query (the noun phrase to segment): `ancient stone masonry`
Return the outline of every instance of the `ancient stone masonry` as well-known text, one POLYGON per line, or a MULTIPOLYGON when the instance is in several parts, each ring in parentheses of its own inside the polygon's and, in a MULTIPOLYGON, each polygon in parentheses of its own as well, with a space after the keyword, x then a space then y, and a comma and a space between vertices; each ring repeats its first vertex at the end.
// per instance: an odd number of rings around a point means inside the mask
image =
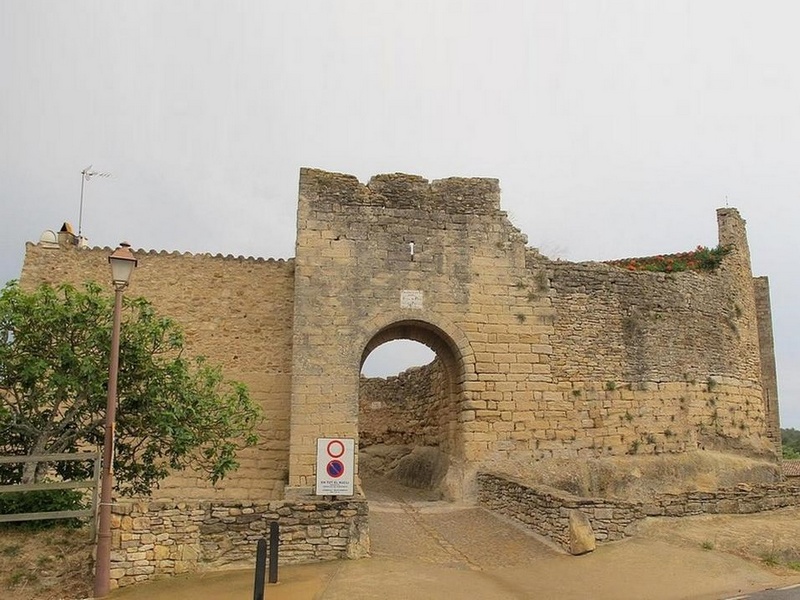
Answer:
POLYGON ((270 521, 278 522, 280 534, 279 562, 283 564, 302 563, 367 556, 369 549, 367 526, 367 505, 365 501, 340 500, 317 502, 165 502, 134 502, 114 506, 112 543, 114 550, 112 554, 111 577, 115 588, 157 577, 238 564, 251 567, 257 540, 268 536, 270 521))
POLYGON ((424 367, 414 368, 393 377, 386 378, 361 379, 359 393, 359 442, 362 447, 377 444, 421 446, 442 446, 447 442, 443 435, 446 431, 447 424, 455 421, 451 413, 454 408, 449 402, 446 377, 440 362, 436 361, 424 367))
MULTIPOLYGON (((288 470, 289 393, 291 374, 291 324, 294 268, 293 261, 282 261, 173 253, 136 251, 139 261, 128 294, 146 296, 161 314, 172 316, 183 326, 186 336, 186 352, 204 356, 223 367, 226 377, 246 382, 253 398, 264 408, 265 417, 259 445, 242 453, 240 458, 241 467, 234 478, 224 480, 215 488, 192 473, 181 473, 169 478, 154 495, 161 499, 280 499, 288 470)), ((20 285, 29 289, 40 283, 81 285, 87 281, 105 282, 109 279, 108 258, 111 248, 86 249, 64 244, 59 250, 28 244, 20 285)))
POLYGON ((562 491, 539 485, 528 485, 510 478, 479 472, 478 479, 479 490, 478 497, 480 504, 527 526, 569 551, 569 512, 576 509, 588 517, 597 541, 609 541, 622 539, 630 533, 632 524, 646 516, 641 506, 636 503, 609 499, 576 497, 562 491))
MULTIPOLYGON (((429 438, 453 459, 453 478, 466 477, 484 460, 525 456, 537 459, 691 451, 700 448, 727 449, 750 455, 774 454, 777 400, 766 280, 753 281, 743 220, 733 208, 718 210, 719 243, 729 249, 717 271, 667 273, 633 272, 610 264, 552 261, 526 245, 526 239, 500 209, 497 180, 455 178, 431 182, 412 175, 380 175, 364 186, 351 176, 303 168, 300 179, 296 259, 283 261, 142 251, 130 293, 143 294, 185 326, 189 349, 222 364, 228 376, 246 382, 267 413, 262 445, 244 455, 239 475, 213 491, 190 475, 175 476, 157 493, 163 498, 283 498, 286 482, 291 496, 313 491, 316 438, 327 436, 359 437, 359 416, 367 421, 379 413, 359 402, 361 364, 368 353, 383 342, 400 338, 420 341, 436 351, 441 367, 435 387, 435 409, 418 406, 394 421, 414 424, 406 437, 429 438)), ((21 283, 105 280, 108 250, 28 245, 21 283)))
POLYGON ((635 533, 635 524, 648 516, 680 517, 704 514, 746 514, 800 505, 800 485, 792 484, 741 485, 735 488, 704 492, 700 491, 661 495, 646 502, 632 502, 619 499, 578 497, 546 486, 528 484, 509 477, 486 473, 478 473, 479 496, 479 503, 489 509, 504 515, 530 528, 537 533, 546 537, 570 552, 569 523, 571 511, 579 511, 588 518, 597 541, 619 540, 635 533))
MULTIPOLYGON (((476 359, 484 370, 496 373, 508 365, 495 362, 490 353, 477 354, 490 329, 504 329, 509 325, 489 321, 519 322, 503 303, 510 298, 507 269, 524 270, 524 237, 506 220, 499 208, 499 187, 494 179, 451 179, 430 183, 418 177, 403 175, 378 176, 365 187, 351 177, 304 169, 301 175, 296 266, 293 360, 290 485, 302 493, 312 482, 314 453, 310 442, 326 430, 342 436, 357 436, 359 368, 365 353, 380 342, 404 336, 431 345, 446 367, 458 418, 445 445, 454 455, 468 456, 484 447, 487 422, 478 424, 468 403, 483 391, 463 390, 468 380, 477 380, 476 359), (337 342, 329 352, 318 351, 330 338, 337 342), (466 331, 475 332, 472 345, 466 331)), ((478 399, 475 408, 484 406, 478 399)))
MULTIPOLYGON (((726 251, 716 270, 661 273, 628 270, 615 264, 555 262, 531 247, 501 209, 498 180, 454 178, 430 182, 416 175, 376 175, 365 185, 352 176, 302 168, 300 175, 295 258, 284 261, 141 251, 129 294, 143 295, 185 327, 189 354, 204 354, 224 368, 227 377, 244 381, 266 413, 260 444, 242 455, 242 469, 214 488, 191 474, 175 474, 155 494, 155 500, 265 502, 291 500, 313 503, 318 437, 352 437, 363 446, 375 443, 435 446, 450 462, 443 489, 449 499, 475 499, 478 472, 503 463, 687 453, 715 450, 776 461, 778 400, 767 280, 753 279, 744 221, 732 207, 717 210, 719 243, 726 251), (438 356, 433 365, 379 383, 360 378, 361 365, 372 350, 393 339, 411 339, 429 346, 438 356)), ((41 283, 108 281, 107 249, 82 249, 63 240, 61 244, 28 244, 20 283, 27 289, 41 283)), ((597 511, 622 509, 600 506, 595 509, 595 531, 618 534, 612 521, 600 528, 597 511)))
POLYGON ((769 283, 767 277, 755 277, 754 285, 761 365, 762 383, 765 405, 765 417, 767 424, 767 435, 772 439, 776 446, 778 455, 781 455, 781 439, 778 400, 777 373, 774 351, 774 346, 769 289, 769 283))

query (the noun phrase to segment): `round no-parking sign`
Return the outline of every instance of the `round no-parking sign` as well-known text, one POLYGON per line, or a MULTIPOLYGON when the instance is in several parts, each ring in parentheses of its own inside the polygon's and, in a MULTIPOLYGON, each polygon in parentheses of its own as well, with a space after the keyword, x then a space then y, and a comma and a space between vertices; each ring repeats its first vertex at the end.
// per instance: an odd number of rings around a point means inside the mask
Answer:
POLYGON ((353 495, 354 467, 354 439, 348 438, 318 438, 317 442, 316 495, 353 495))
POLYGON ((326 471, 329 477, 337 479, 343 476, 345 472, 345 468, 343 463, 341 461, 334 459, 329 462, 326 467, 326 471))

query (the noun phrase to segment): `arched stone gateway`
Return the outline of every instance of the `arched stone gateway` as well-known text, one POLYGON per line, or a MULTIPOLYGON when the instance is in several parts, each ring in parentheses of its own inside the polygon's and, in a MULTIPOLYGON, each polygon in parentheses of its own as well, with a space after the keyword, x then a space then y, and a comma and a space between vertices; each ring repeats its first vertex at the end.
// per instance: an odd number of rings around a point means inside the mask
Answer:
MULTIPOLYGON (((447 409, 438 422, 447 424, 431 435, 450 460, 448 492, 452 498, 492 492, 497 506, 512 506, 507 496, 518 492, 496 478, 497 473, 528 481, 538 465, 559 465, 551 473, 576 473, 565 485, 583 494, 578 471, 593 460, 613 471, 619 461, 661 460, 714 450, 775 465, 779 437, 777 390, 767 280, 752 276, 744 221, 732 207, 717 210, 720 251, 597 263, 572 263, 549 259, 535 250, 501 210, 498 180, 455 178, 433 181, 404 174, 376 175, 365 185, 350 176, 303 168, 300 175, 295 258, 285 261, 141 251, 132 289, 185 326, 188 352, 205 355, 224 367, 227 376, 246 382, 266 414, 260 445, 241 456, 241 469, 214 489, 191 474, 175 474, 154 494, 160 501, 198 502, 194 549, 210 564, 224 560, 212 552, 239 542, 201 545, 198 531, 218 531, 218 519, 243 519, 242 514, 223 516, 207 502, 243 504, 301 523, 302 532, 292 532, 296 561, 360 555, 366 547, 366 510, 354 499, 332 508, 314 493, 317 438, 359 438, 360 368, 367 353, 386 340, 402 338, 420 341, 435 350, 447 381, 447 409)), ((28 244, 21 284, 107 281, 107 249, 80 247, 65 236, 57 244, 28 244)), ((167 572, 171 554, 153 572, 167 572)))
MULTIPOLYGON (((478 384, 481 378, 469 335, 482 342, 504 335, 520 340, 530 358, 538 362, 538 352, 549 343, 548 331, 530 326, 521 337, 507 330, 519 324, 507 305, 491 316, 495 304, 509 301, 515 278, 523 278, 527 269, 524 236, 509 223, 499 208, 499 186, 495 179, 449 179, 431 183, 419 177, 398 174, 374 177, 366 187, 352 177, 305 169, 301 174, 296 257, 293 354, 291 461, 289 476, 289 493, 308 494, 314 475, 314 453, 309 451, 308 431, 322 432, 308 421, 324 414, 322 425, 335 435, 357 437, 356 401, 361 352, 404 327, 438 348, 459 388, 459 453, 466 461, 478 457, 486 447, 484 424, 476 424, 475 411, 487 401, 479 397, 489 390, 478 384), (441 323, 446 336, 432 335, 434 328, 423 324, 441 323), (321 381, 329 382, 325 394, 319 395, 321 381)), ((535 319, 550 311, 546 302, 527 303, 518 309, 535 319)), ((487 366, 494 356, 486 353, 484 369, 498 374, 504 365, 487 366)), ((509 339, 500 342, 509 356, 509 339)))
POLYGON ((418 177, 398 174, 374 177, 366 187, 350 176, 305 169, 301 172, 295 268, 289 494, 310 494, 314 475, 313 437, 331 435, 357 438, 358 369, 367 351, 389 338, 403 336, 436 346, 458 386, 458 455, 473 472, 482 464, 523 463, 542 460, 682 452, 715 447, 762 455, 773 451, 774 422, 766 422, 760 353, 759 322, 744 223, 733 208, 719 210, 720 243, 730 250, 718 270, 657 273, 613 265, 551 261, 526 245, 526 239, 500 209, 498 182, 491 179, 452 179, 430 182, 418 177))
POLYGON ((438 490, 442 497, 453 500, 463 496, 458 476, 463 470, 464 456, 463 413, 469 412, 463 397, 466 370, 474 370, 474 356, 465 337, 452 323, 435 325, 416 319, 402 319, 380 327, 366 345, 362 354, 362 365, 372 350, 387 342, 397 340, 412 340, 425 345, 435 353, 436 360, 423 368, 413 369, 386 380, 361 380, 359 391, 359 471, 363 475, 384 476, 388 474, 413 487, 438 490), (378 461, 376 453, 387 453, 378 461), (442 327, 454 333, 448 335, 442 327))
MULTIPOLYGON (((468 364, 474 372, 474 356, 470 348, 468 338, 453 324, 449 322, 440 326, 418 319, 418 315, 408 315, 404 318, 394 320, 386 325, 380 325, 381 322, 389 320, 384 317, 379 320, 375 334, 371 336, 364 348, 361 357, 361 367, 372 350, 389 341, 404 339, 415 341, 427 346, 436 353, 437 357, 446 364, 448 374, 454 383, 464 382, 468 364), (446 332, 442 327, 447 328, 451 333, 446 332)), ((368 332, 376 327, 375 323, 371 323, 364 329, 368 332)))

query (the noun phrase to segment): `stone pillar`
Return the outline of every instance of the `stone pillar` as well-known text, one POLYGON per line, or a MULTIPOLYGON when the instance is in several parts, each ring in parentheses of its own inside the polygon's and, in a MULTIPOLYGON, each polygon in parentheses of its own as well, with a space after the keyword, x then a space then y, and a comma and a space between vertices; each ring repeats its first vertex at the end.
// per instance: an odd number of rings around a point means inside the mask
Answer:
POLYGON ((720 270, 727 293, 729 305, 723 308, 729 315, 727 321, 732 332, 729 353, 741 367, 743 378, 756 382, 761 382, 761 369, 755 295, 745 220, 741 218, 736 208, 719 208, 717 212, 720 245, 729 249, 729 253, 723 259, 720 270))
POLYGON ((764 395, 764 403, 765 417, 767 424, 767 435, 775 444, 777 455, 781 456, 781 443, 777 375, 774 346, 769 285, 768 277, 763 276, 754 278, 754 285, 760 350, 762 383, 764 395))

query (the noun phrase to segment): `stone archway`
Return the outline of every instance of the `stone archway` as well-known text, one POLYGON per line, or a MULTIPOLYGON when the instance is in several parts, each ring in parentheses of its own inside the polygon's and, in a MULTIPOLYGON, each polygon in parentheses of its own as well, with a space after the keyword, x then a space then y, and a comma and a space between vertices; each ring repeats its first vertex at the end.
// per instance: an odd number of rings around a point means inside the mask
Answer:
POLYGON ((409 340, 423 344, 435 353, 436 358, 430 364, 413 368, 389 378, 361 378, 359 388, 359 471, 363 482, 385 479, 417 489, 429 499, 453 499, 462 495, 459 490, 451 489, 452 476, 448 477, 451 466, 457 471, 463 457, 463 436, 459 426, 459 412, 462 406, 465 363, 457 343, 441 328, 427 321, 412 318, 398 320, 381 327, 366 343, 361 356, 360 368, 371 352, 386 343, 397 340, 409 340))

